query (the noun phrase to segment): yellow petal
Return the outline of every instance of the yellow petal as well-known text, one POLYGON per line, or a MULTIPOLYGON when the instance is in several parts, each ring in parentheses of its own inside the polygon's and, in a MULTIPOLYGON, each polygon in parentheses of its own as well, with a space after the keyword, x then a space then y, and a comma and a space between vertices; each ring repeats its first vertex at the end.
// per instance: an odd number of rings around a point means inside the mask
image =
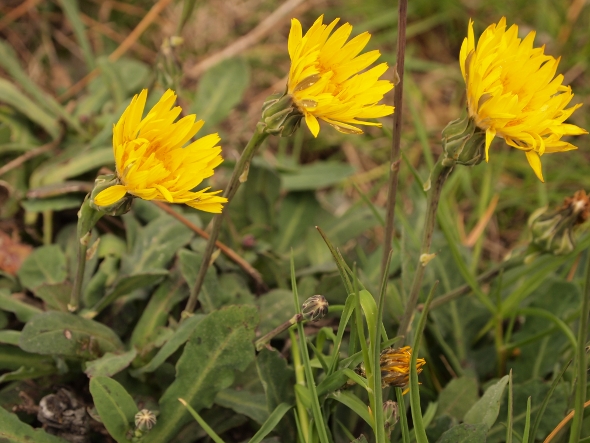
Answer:
POLYGON ((108 206, 116 202, 124 197, 127 192, 125 186, 121 185, 114 185, 100 192, 94 199, 94 204, 98 206, 108 206))
POLYGON ((305 112, 305 120, 307 125, 314 137, 317 137, 318 134, 320 129, 319 123, 316 117, 310 113, 305 112))
POLYGON ((540 157, 535 151, 531 150, 529 151, 525 151, 526 156, 529 163, 534 172, 541 182, 545 182, 544 181, 542 173, 542 167, 540 157))
POLYGON ((487 163, 489 160, 489 149, 494 138, 496 134, 495 130, 489 127, 486 131, 485 151, 486 161, 487 163))

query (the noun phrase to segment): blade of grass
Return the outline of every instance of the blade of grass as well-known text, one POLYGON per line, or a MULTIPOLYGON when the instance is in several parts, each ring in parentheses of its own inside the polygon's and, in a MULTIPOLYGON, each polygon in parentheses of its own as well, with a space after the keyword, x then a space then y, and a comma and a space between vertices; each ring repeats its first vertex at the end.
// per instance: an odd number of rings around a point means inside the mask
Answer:
POLYGON ((95 69, 95 61, 89 41, 85 31, 85 27, 80 17, 80 12, 78 8, 78 2, 75 0, 58 0, 69 22, 72 27, 77 40, 82 52, 86 64, 89 71, 95 69))
MULTIPOLYGON (((312 370, 310 363, 309 352, 302 323, 298 323, 297 328, 301 345, 301 352, 307 385, 311 395, 311 407, 315 425, 321 443, 330 443, 318 399, 315 382, 312 370)), ((291 281, 294 300, 296 307, 297 313, 301 315, 301 306, 300 306, 296 282, 293 253, 291 251, 291 258, 290 262, 291 272, 291 281)))
MULTIPOLYGON (((531 412, 531 397, 529 396, 527 400, 527 407, 525 421, 525 426, 521 440, 524 443, 528 443, 529 439, 530 426, 531 412)), ((531 443, 534 443, 534 437, 532 441, 531 443)))
MULTIPOLYGON (((506 439, 506 443, 512 443, 513 435, 513 383, 512 368, 509 373, 508 394, 507 429, 506 439)), ((527 412, 527 422, 530 421, 530 407, 527 412)), ((529 401, 530 403, 530 396, 529 401)))
POLYGON ((198 423, 212 440, 216 443, 224 443, 223 439, 220 438, 215 432, 202 418, 186 401, 181 398, 177 399, 187 408, 189 412, 198 423))
POLYGON ((410 433, 408 425, 406 410, 403 396, 403 392, 401 388, 395 388, 396 396, 397 401, 399 410, 400 418, 400 422, 402 438, 402 443, 410 443, 410 433))
POLYGON ((260 443, 278 424, 282 418, 293 406, 285 403, 280 403, 274 410, 253 437, 249 441, 249 443, 260 443))
MULTIPOLYGON (((294 332, 294 328, 290 328, 289 332, 292 345, 292 356, 296 382, 296 386, 298 385, 305 386, 305 375, 303 365, 301 361, 301 354, 299 344, 294 332)), ((297 389, 295 389, 295 397, 297 413, 295 414, 297 423, 303 437, 300 441, 303 443, 307 443, 309 434, 310 422, 307 410, 305 407, 303 400, 299 394, 297 389)))
POLYGON ((438 280, 433 286, 428 296, 417 327, 414 340, 412 355, 410 363, 410 400, 412 416, 417 443, 428 443, 423 420, 420 403, 419 390, 418 375, 416 366, 417 362, 417 357, 421 343, 422 336, 426 323, 429 307, 434 295, 438 282, 438 280))

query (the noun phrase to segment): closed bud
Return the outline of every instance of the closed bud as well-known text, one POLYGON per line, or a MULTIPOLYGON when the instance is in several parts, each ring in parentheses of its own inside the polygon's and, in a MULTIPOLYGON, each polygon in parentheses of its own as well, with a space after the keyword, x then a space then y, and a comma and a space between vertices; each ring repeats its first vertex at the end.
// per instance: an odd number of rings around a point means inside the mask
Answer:
POLYGON ((478 127, 473 119, 466 116, 449 123, 442 132, 442 142, 444 154, 442 164, 447 167, 451 167, 456 164, 468 166, 474 166, 480 163, 485 157, 485 131, 478 127))
POLYGON ((157 421, 156 415, 151 411, 147 409, 143 409, 135 415, 135 425, 138 430, 143 431, 147 431, 151 430, 157 421))
POLYGON ((399 420, 399 410, 397 402, 390 400, 383 403, 383 409, 384 423, 386 431, 389 435, 399 420))
POLYGON ((291 95, 284 93, 278 93, 269 96, 263 105, 263 109, 261 121, 265 127, 265 132, 272 135, 279 135, 283 137, 291 136, 299 127, 303 115, 293 102, 291 95))
POLYGON ((319 320, 325 317, 328 312, 329 304, 325 298, 321 295, 314 295, 306 300, 302 305, 302 311, 303 317, 307 320, 314 322, 319 320))
POLYGON ((90 207, 95 210, 107 215, 116 216, 120 216, 130 211, 133 200, 133 195, 126 193, 124 197, 112 204, 107 206, 98 206, 94 204, 94 198, 102 191, 110 187, 121 184, 117 176, 113 174, 107 175, 99 175, 95 180, 95 184, 90 196, 90 207))
POLYGON ((571 197, 566 198, 562 206, 554 211, 547 208, 541 208, 534 212, 530 217, 528 223, 532 237, 531 244, 542 251, 558 255, 564 255, 569 253, 575 248, 575 243, 573 233, 576 227, 584 223, 588 218, 590 214, 590 200, 584 190, 579 190, 571 197))

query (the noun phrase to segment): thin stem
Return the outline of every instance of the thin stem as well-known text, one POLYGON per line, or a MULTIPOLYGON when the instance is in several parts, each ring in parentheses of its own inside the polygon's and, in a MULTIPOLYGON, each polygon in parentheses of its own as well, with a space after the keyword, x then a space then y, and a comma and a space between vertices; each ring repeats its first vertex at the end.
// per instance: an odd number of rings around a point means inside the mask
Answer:
POLYGON ((407 0, 399 0, 398 9, 398 30, 397 45, 396 68, 397 75, 399 79, 394 91, 394 105, 395 109, 392 147, 391 152, 391 162, 386 209, 386 224, 383 254, 381 264, 381 276, 385 275, 388 271, 386 267, 387 260, 392 247, 397 189, 399 172, 401 161, 401 150, 400 150, 401 138, 403 86, 406 42, 407 4, 407 0))
POLYGON ((586 393, 587 381, 587 370, 586 341, 588 333, 588 318, 590 314, 590 249, 586 256, 587 263, 584 290, 578 336, 576 357, 577 363, 576 372, 577 370, 577 380, 576 393, 574 407, 575 412, 571 428, 569 443, 577 443, 580 438, 584 412, 584 405, 586 393))
POLYGON ((396 335, 404 336, 403 340, 407 342, 407 335, 411 321, 417 304, 423 277, 425 266, 421 260, 424 254, 428 254, 431 245, 438 205, 444 183, 452 171, 452 167, 443 166, 440 158, 432 170, 430 179, 431 187, 428 193, 427 211, 425 223, 423 231, 422 243, 420 251, 420 258, 415 273, 408 301, 396 335))
MULTIPOLYGON (((235 167, 229 182, 223 194, 228 200, 225 206, 224 210, 226 210, 241 183, 247 181, 247 172, 251 161, 258 148, 267 137, 268 135, 264 130, 263 124, 259 123, 252 137, 245 148, 238 162, 235 167)), ((220 213, 215 215, 212 221, 212 225, 210 235, 205 250, 199 272, 183 314, 183 318, 185 318, 193 313, 197 305, 199 293, 204 282, 207 271, 210 265, 211 257, 216 246, 216 242, 220 232, 224 213, 220 213)))
POLYGON ((266 334, 254 342, 256 351, 260 351, 265 345, 267 343, 273 338, 279 334, 286 330, 291 326, 300 322, 303 318, 303 314, 295 314, 293 317, 266 334))
POLYGON ((53 236, 53 210, 47 210, 43 212, 43 245, 51 245, 53 236))
MULTIPOLYGON (((291 341, 293 364, 295 374, 296 384, 305 387, 306 385, 304 367, 301 361, 301 356, 299 348, 299 343, 295 335, 294 328, 288 330, 289 332, 291 341)), ((309 416, 296 388, 295 391, 295 397, 297 413, 302 433, 304 437, 304 442, 299 443, 307 443, 309 436, 309 428, 310 424, 309 420, 309 416)))

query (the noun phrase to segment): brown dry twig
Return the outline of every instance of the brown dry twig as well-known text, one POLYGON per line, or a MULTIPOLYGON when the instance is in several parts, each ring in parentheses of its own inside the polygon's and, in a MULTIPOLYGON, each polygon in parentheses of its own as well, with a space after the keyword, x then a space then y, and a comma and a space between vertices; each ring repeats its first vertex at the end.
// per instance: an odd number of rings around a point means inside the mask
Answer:
MULTIPOLYGON (((233 250, 229 247, 219 241, 216 241, 215 245, 231 260, 235 262, 239 266, 248 274, 253 278, 256 283, 257 287, 266 291, 267 288, 259 272, 233 250)), ((157 201, 153 201, 153 203, 168 214, 175 218, 186 226, 205 239, 209 239, 209 234, 197 226, 185 217, 176 212, 165 203, 157 201)))
MULTIPOLYGON (((119 47, 108 56, 108 60, 112 62, 116 61, 123 55, 134 45, 141 35, 158 16, 173 0, 158 0, 136 27, 131 32, 119 46, 119 47)), ((93 79, 99 74, 99 68, 93 70, 75 84, 59 97, 59 101, 64 101, 70 98, 79 92, 93 79)))
POLYGON ((58 145, 61 141, 61 137, 58 138, 46 144, 33 149, 20 156, 5 164, 4 166, 0 167, 0 176, 20 166, 27 161, 33 158, 42 154, 50 151, 58 145))
MULTIPOLYGON (((565 426, 574 416, 575 412, 573 409, 569 414, 564 417, 564 418, 547 437, 544 441, 543 443, 548 443, 553 440, 553 439, 565 426)), ((590 400, 584 403, 584 408, 590 406, 590 400)))
POLYGON ((287 0, 278 8, 246 35, 238 39, 220 51, 210 56, 193 66, 186 69, 185 75, 189 78, 195 79, 213 66, 244 51, 255 44, 274 29, 278 23, 282 21, 290 12, 306 0, 287 0))

